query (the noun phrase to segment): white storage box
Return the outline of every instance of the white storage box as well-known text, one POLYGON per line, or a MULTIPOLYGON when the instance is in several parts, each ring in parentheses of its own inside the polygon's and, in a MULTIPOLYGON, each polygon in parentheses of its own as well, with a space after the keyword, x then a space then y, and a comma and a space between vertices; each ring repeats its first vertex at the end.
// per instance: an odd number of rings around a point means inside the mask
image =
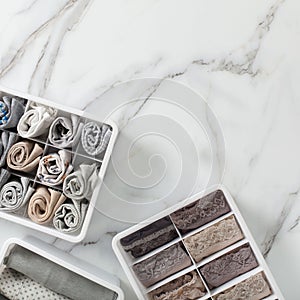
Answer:
POLYGON ((9 257, 11 250, 17 245, 41 256, 52 262, 86 278, 91 281, 104 287, 114 292, 117 300, 123 300, 124 296, 123 292, 120 287, 119 279, 112 275, 94 266, 68 254, 58 249, 53 246, 47 244, 42 241, 32 237, 28 237, 22 240, 16 238, 12 238, 6 241, 1 250, 0 256, 1 266, 0 264, 1 271, 5 266, 4 261, 9 257))
MULTIPOLYGON (((229 291, 234 292, 233 288, 238 284, 248 284, 244 282, 258 276, 262 275, 268 285, 267 289, 269 294, 259 299, 280 300, 284 299, 264 259, 234 201, 228 191, 222 185, 218 185, 195 195, 168 209, 122 232, 115 236, 112 243, 114 251, 118 258, 129 280, 139 299, 153 299, 153 293, 157 292, 160 296, 166 292, 161 288, 172 281, 173 289, 177 280, 192 272, 196 271, 197 276, 203 284, 203 295, 197 299, 209 299, 214 300, 223 293, 229 291), (193 237, 198 234, 206 232, 209 234, 208 239, 213 239, 214 234, 218 240, 218 224, 233 218, 243 235, 231 243, 223 246, 200 259, 196 258, 199 253, 191 252, 192 248, 188 248, 188 238, 193 237), (244 247, 250 250, 256 259, 256 266, 223 282, 217 286, 212 285, 209 277, 204 277, 210 273, 205 273, 203 267, 207 268, 211 270, 215 268, 214 272, 219 272, 216 264, 211 267, 211 263, 218 262, 224 258, 228 258, 231 253, 236 253, 244 247), (185 215, 187 219, 192 215, 188 212, 190 208, 197 207, 196 203, 205 203, 214 192, 220 193, 227 204, 228 209, 224 209, 224 203, 218 199, 214 202, 215 207, 212 206, 212 210, 218 210, 218 205, 222 206, 223 213, 221 213, 214 219, 209 220, 193 229, 184 231, 179 227, 181 220, 175 216, 185 215), (159 263, 161 269, 165 269, 169 263, 172 267, 175 265, 168 262, 168 256, 165 262, 161 263, 167 256, 167 251, 175 245, 180 245, 184 250, 190 259, 191 263, 176 271, 153 283, 145 280, 151 278, 156 271, 156 264, 159 259, 159 263), (157 227, 156 231, 151 230, 160 223, 152 223, 165 221, 167 217, 172 223, 163 229, 157 227), (170 237, 170 226, 173 226, 177 233, 170 238, 166 238, 166 232, 169 232, 167 237, 170 237), (147 241, 148 252, 145 247, 141 246, 141 241, 147 241), (143 269, 141 274, 134 271, 143 269), (144 270, 140 264, 145 263, 144 270), (164 240, 168 242, 162 244, 164 240)), ((196 212, 201 214, 203 210, 196 210, 196 212)), ((222 232, 220 237, 224 236, 224 232, 222 232)), ((185 260, 181 257, 178 261, 185 260)), ((196 217, 193 221, 198 222, 196 217)), ((208 240, 203 238, 204 243, 208 240)), ((157 299, 166 299, 162 297, 157 299)), ((198 246, 202 243, 198 242, 198 246)))
MULTIPOLYGON (((75 171, 81 163, 85 163, 89 164, 96 163, 100 168, 98 175, 99 179, 96 186, 93 191, 92 197, 88 202, 89 204, 81 228, 75 232, 69 233, 58 231, 52 224, 42 225, 36 223, 29 219, 25 211, 22 213, 12 213, 0 211, 0 217, 20 224, 31 228, 74 243, 83 240, 87 232, 88 228, 99 192, 107 167, 113 148, 116 139, 118 134, 118 129, 114 122, 107 120, 102 120, 111 128, 112 132, 109 142, 105 151, 99 155, 95 156, 91 156, 84 152, 79 138, 78 142, 70 149, 66 149, 72 155, 72 162, 75 171)), ((80 121, 84 124, 88 122, 93 121, 101 126, 104 124, 100 121, 95 119, 95 116, 89 116, 82 111, 59 105, 41 98, 22 93, 5 88, 0 87, 0 96, 1 98, 6 95, 12 97, 17 97, 28 100, 27 101, 25 112, 27 111, 33 103, 44 105, 58 110, 57 116, 67 117, 72 115, 76 115, 80 117, 80 121)), ((44 151, 42 156, 52 151, 58 151, 63 148, 51 145, 47 136, 42 136, 35 138, 25 138, 19 137, 20 140, 28 140, 37 143, 43 147, 44 151)), ((6 167, 15 177, 29 177, 33 185, 36 184, 41 185, 37 178, 36 174, 16 172, 6 167)), ((17 132, 16 128, 12 129, 7 129, 7 131, 12 131, 17 132)), ((55 187, 53 188, 62 191, 61 187, 55 187)))

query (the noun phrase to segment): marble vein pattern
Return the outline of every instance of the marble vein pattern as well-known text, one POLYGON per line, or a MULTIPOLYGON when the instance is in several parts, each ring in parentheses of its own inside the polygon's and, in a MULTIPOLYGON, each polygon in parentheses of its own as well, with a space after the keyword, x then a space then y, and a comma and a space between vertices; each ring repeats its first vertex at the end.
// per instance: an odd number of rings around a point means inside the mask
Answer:
MULTIPOLYGON (((203 129, 182 106, 158 98, 165 93, 166 83, 170 80, 187 86, 204 97, 207 102, 203 107, 203 116, 210 122, 206 109, 213 111, 222 129, 222 138, 215 132, 214 144, 219 145, 225 141, 226 168, 215 174, 217 179, 226 185, 236 200, 286 299, 297 300, 297 282, 300 275, 300 221, 300 166, 299 162, 300 94, 299 84, 300 76, 300 3, 296 0, 253 0, 239 1, 193 0, 188 2, 176 0, 131 1, 64 0, 13 0, 0 4, 0 85, 41 96, 58 103, 83 109, 90 113, 96 110, 105 117, 109 114, 121 129, 88 234, 84 241, 75 245, 49 237, 0 219, 2 230, 0 236, 1 243, 8 237, 33 234, 85 260, 94 257, 94 264, 119 276, 127 299, 137 299, 111 249, 112 237, 137 221, 132 211, 128 208, 122 220, 106 209, 103 199, 124 205, 124 210, 134 204, 142 208, 146 202, 152 210, 135 213, 141 219, 171 205, 170 197, 177 202, 185 196, 186 190, 180 191, 179 186, 187 186, 194 192, 201 190, 209 181, 206 174, 211 172, 212 156, 211 146, 203 129), (120 84, 139 78, 150 78, 157 79, 145 81, 139 85, 129 85, 120 92, 120 84), (136 99, 123 105, 113 99, 136 99), (158 126, 161 122, 170 131, 164 131, 158 126), (198 175, 191 185, 191 178, 198 175), (163 199, 158 206, 157 199, 163 199)), ((218 160, 224 159, 216 154, 218 160)))

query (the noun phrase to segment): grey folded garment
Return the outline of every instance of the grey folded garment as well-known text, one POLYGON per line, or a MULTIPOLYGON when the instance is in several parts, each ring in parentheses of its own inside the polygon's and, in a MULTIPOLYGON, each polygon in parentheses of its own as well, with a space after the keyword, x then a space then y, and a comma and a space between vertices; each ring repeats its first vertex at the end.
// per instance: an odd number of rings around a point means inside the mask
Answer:
POLYGON ((112 300, 116 298, 116 293, 109 289, 98 284, 59 265, 31 251, 20 246, 15 246, 5 261, 6 266, 26 275, 33 280, 36 281, 55 292, 75 300, 80 300, 84 299, 93 300, 112 300))
POLYGON ((0 134, 0 167, 2 167, 5 165, 6 159, 7 154, 9 150, 12 146, 17 140, 18 136, 16 133, 12 132, 5 131, 1 131, 0 134))
POLYGON ((28 111, 24 113, 19 122, 17 128, 18 132, 22 137, 27 138, 37 137, 42 135, 46 133, 51 124, 55 119, 57 114, 57 110, 53 108, 38 104, 33 103, 28 111))
POLYGON ((72 157, 71 153, 65 150, 61 150, 56 153, 49 154, 43 157, 40 161, 37 173, 37 176, 42 183, 45 183, 51 186, 54 186, 62 184, 67 175, 70 174, 73 169, 71 162, 72 157))
POLYGON ((0 293, 3 295, 0 295, 0 300, 5 299, 18 300, 22 300, 26 299, 35 300, 45 299, 50 300, 68 300, 69 298, 58 294, 45 287, 26 276, 14 270, 9 268, 5 268, 0 275, 0 293))
POLYGON ((53 220, 53 224, 55 228, 59 231, 68 233, 75 232, 80 229, 84 220, 85 215, 88 207, 88 203, 84 201, 76 200, 72 200, 72 202, 70 203, 65 203, 60 206, 56 211, 53 220))
POLYGON ((0 129, 7 129, 11 128, 16 127, 21 117, 24 113, 25 107, 25 100, 20 98, 15 97, 3 96, 1 101, 0 102, 0 129))
POLYGON ((1 189, 0 194, 0 211, 14 212, 19 210, 20 208, 24 206, 28 199, 25 196, 28 189, 29 183, 29 179, 25 177, 21 177, 19 181, 17 180, 10 181, 5 184, 4 185, 1 189))
POLYGON ((106 150, 107 147, 112 133, 111 127, 105 124, 101 126, 94 122, 88 122, 88 123, 84 125, 81 136, 81 142, 84 150, 90 155, 95 156, 101 153, 106 150))
POLYGON ((7 183, 8 180, 11 175, 11 173, 5 169, 1 168, 0 169, 0 188, 7 183))
POLYGON ((86 164, 82 164, 79 166, 79 170, 77 170, 73 173, 69 174, 65 179, 63 185, 63 191, 65 195, 69 198, 76 200, 86 199, 90 200, 93 192, 97 184, 99 177, 98 178, 97 164, 95 163, 91 165, 86 164))
POLYGON ((80 137, 81 129, 83 125, 80 121, 80 117, 76 115, 71 115, 71 118, 61 117, 56 118, 51 125, 49 131, 49 141, 54 145, 63 148, 69 148, 76 145, 80 137))

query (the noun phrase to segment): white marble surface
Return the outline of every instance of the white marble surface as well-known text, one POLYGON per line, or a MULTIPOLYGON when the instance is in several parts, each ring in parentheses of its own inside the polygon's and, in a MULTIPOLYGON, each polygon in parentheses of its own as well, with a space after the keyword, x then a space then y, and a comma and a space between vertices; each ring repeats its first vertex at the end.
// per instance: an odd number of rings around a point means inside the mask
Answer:
POLYGON ((300 146, 299 138, 300 129, 300 3, 296 0, 229 0, 225 1, 205 0, 183 1, 165 0, 140 1, 62 0, 12 0, 0 2, 0 85, 42 96, 53 101, 84 109, 105 116, 112 112, 112 118, 121 126, 121 131, 87 237, 82 243, 72 245, 40 234, 0 219, 0 240, 4 241, 7 237, 31 234, 53 243, 74 255, 88 260, 120 277, 128 300, 136 299, 111 249, 111 239, 117 233, 139 219, 179 200, 189 192, 198 190, 215 181, 222 181, 233 194, 286 299, 299 300, 297 284, 300 276, 300 168, 299 160, 300 146), (204 97, 217 118, 224 137, 213 130, 218 123, 209 117, 210 110, 200 99, 198 107, 189 89, 178 83, 183 83, 204 97), (129 82, 118 87, 119 82, 146 77, 161 78, 129 82), (226 167, 223 171, 223 137, 225 141, 226 167), (173 85, 168 79, 176 80, 173 91, 179 87, 179 91, 168 94, 173 85), (208 133, 204 130, 207 124, 211 126, 208 133), (127 102, 137 96, 136 101, 127 102))

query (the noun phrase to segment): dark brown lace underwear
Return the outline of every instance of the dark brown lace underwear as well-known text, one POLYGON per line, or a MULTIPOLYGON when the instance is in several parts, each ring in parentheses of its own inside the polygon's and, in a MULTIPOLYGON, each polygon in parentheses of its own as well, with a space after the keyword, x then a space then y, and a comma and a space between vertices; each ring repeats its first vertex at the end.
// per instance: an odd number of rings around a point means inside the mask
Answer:
POLYGON ((133 257, 137 258, 142 256, 163 245, 177 238, 178 236, 177 232, 169 217, 165 217, 125 237, 121 241, 121 245, 123 246, 124 250, 131 253, 133 257))
POLYGON ((211 289, 218 287, 234 278, 251 270, 258 266, 258 263, 256 259, 252 250, 249 245, 244 245, 208 263, 199 269, 208 286, 211 289))
POLYGON ((133 270, 140 281, 145 287, 149 287, 154 284, 168 277, 173 274, 178 272, 192 265, 191 260, 189 256, 185 251, 180 243, 178 243, 156 254, 137 264, 133 265, 133 270))
POLYGON ((230 208, 228 204, 222 191, 218 190, 185 207, 171 214, 171 217, 174 223, 180 231, 183 234, 199 227, 225 214, 230 212, 230 208))
POLYGON ((206 291, 204 285, 201 280, 196 270, 186 274, 156 289, 149 294, 150 300, 191 300, 196 300, 200 298, 206 294, 206 291))

